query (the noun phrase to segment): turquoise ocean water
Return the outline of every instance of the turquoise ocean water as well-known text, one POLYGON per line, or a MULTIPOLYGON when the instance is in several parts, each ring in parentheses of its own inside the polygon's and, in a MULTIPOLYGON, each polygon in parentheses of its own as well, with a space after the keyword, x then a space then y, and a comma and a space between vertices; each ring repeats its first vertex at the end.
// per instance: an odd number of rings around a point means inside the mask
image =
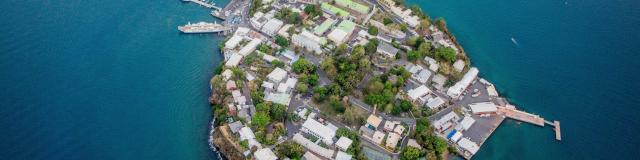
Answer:
MULTIPOLYGON (((180 35, 175 27, 191 21, 212 20, 206 9, 192 4, 183 4, 177 0, 159 1, 71 1, 6 0, 0 3, 0 77, 0 159, 215 159, 215 154, 209 151, 207 141, 208 124, 211 117, 207 103, 208 85, 213 69, 222 60, 216 45, 223 38, 211 35, 180 35)), ((579 1, 546 0, 534 1, 407 0, 412 4, 419 4, 429 15, 446 17, 450 27, 484 77, 495 83, 501 93, 522 109, 562 122, 563 141, 555 142, 551 128, 542 128, 507 120, 485 144, 475 158, 480 159, 637 159, 639 155, 640 113, 639 74, 640 24, 640 1, 630 0, 597 1, 593 0, 579 1)))
POLYGON ((214 21, 208 10, 194 4, 183 3, 177 0, 155 1, 137 1, 125 0, 101 1, 63 0, 59 1, 37 0, 0 0, 0 31, 0 159, 215 159, 215 155, 209 150, 207 133, 211 116, 207 100, 209 93, 208 83, 214 67, 222 60, 216 45, 223 37, 211 35, 190 35, 180 34, 176 27, 191 21, 214 21))
POLYGON ((542 128, 509 120, 502 124, 478 152, 474 159, 638 159, 640 155, 640 91, 640 64, 639 60, 640 40, 640 1, 634 0, 537 0, 533 1, 517 0, 406 0, 411 5, 418 5, 432 17, 444 17, 450 29, 458 39, 472 60, 472 65, 477 66, 482 76, 494 83, 500 92, 521 109, 538 114, 548 119, 561 121, 562 141, 558 142, 554 140, 554 134, 551 127, 542 128))

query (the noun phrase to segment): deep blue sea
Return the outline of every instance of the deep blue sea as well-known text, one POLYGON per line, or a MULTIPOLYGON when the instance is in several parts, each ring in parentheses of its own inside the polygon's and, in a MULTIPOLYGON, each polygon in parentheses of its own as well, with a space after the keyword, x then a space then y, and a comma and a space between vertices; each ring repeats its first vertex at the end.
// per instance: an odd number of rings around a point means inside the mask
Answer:
POLYGON ((482 147, 473 159, 638 159, 640 153, 640 1, 636 0, 444 0, 406 0, 409 4, 418 5, 432 17, 444 17, 450 29, 458 39, 471 59, 473 65, 478 67, 483 77, 493 82, 501 93, 521 109, 538 114, 547 119, 561 121, 562 141, 555 141, 551 126, 543 128, 510 120, 505 121, 482 147))
POLYGON ((137 0, 1 0, 0 5, 0 99, 0 160, 37 159, 215 159, 215 155, 210 151, 207 141, 211 115, 207 100, 209 93, 208 82, 221 58, 217 45, 223 37, 212 35, 190 35, 180 34, 176 27, 191 22, 215 20, 209 14, 209 10, 194 4, 183 3, 178 0, 148 1, 137 0))
MULTIPOLYGON (((213 35, 187 35, 178 33, 176 26, 195 21, 213 21, 207 9, 175 0, 157 1, 132 1, 128 0, 96 1, 66 0, 59 1, 37 0, 6 0, 0 2, 0 96, 0 159, 216 159, 206 143, 209 121, 211 116, 207 102, 209 91, 207 84, 214 67, 222 60, 216 45, 223 38, 213 35)), ((487 0, 483 1, 461 0, 406 0, 412 4, 418 4, 433 17, 443 17, 484 77, 494 83, 501 93, 522 109, 562 123, 563 141, 555 141, 551 127, 543 128, 507 120, 482 147, 474 159, 637 159, 640 155, 640 64, 640 9, 640 0, 546 0, 528 1, 487 0)))

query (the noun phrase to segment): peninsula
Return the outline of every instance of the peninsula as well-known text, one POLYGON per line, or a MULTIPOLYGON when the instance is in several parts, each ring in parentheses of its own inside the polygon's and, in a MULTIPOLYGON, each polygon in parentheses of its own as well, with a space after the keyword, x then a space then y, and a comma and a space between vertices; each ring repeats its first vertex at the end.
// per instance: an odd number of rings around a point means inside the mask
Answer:
POLYGON ((210 142, 228 159, 256 159, 260 160, 291 159, 442 159, 451 156, 459 156, 470 159, 503 121, 508 118, 532 124, 543 128, 547 125, 552 126, 557 141, 561 140, 560 122, 546 120, 540 116, 519 110, 500 95, 493 84, 478 76, 480 70, 470 65, 470 60, 447 28, 444 19, 427 17, 419 7, 405 7, 400 0, 232 0, 223 8, 202 0, 188 0, 212 10, 211 15, 225 21, 220 24, 200 23, 195 27, 191 24, 180 29, 185 33, 220 33, 227 37, 219 46, 225 58, 210 81, 213 119, 210 142), (185 31, 185 27, 195 28, 185 31))

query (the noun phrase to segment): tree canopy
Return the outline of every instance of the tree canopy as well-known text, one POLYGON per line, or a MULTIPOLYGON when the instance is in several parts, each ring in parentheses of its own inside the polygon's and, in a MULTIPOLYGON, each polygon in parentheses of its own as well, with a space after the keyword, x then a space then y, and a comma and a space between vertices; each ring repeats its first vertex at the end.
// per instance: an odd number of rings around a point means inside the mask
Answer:
POLYGON ((304 58, 301 58, 292 64, 292 68, 294 72, 299 73, 303 73, 308 74, 313 72, 314 70, 315 72, 315 66, 309 61, 304 58))

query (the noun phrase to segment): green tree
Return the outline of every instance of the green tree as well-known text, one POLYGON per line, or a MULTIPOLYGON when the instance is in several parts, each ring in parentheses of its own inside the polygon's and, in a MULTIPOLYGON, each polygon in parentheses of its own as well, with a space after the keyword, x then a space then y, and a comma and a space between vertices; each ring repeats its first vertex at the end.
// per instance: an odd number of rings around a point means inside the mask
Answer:
POLYGON ((274 60, 271 62, 272 66, 276 67, 283 68, 285 67, 285 63, 278 60, 274 60))
POLYGON ((393 22, 393 20, 387 17, 386 16, 383 20, 383 24, 386 25, 392 24, 393 22))
POLYGON ((289 45, 289 41, 285 38, 279 35, 276 35, 275 38, 275 43, 282 47, 288 47, 289 45))
POLYGON ((400 159, 403 160, 414 160, 418 159, 421 155, 421 153, 420 149, 414 147, 408 146, 410 147, 406 147, 402 153, 400 159))
POLYGON ((270 112, 270 106, 266 103, 258 103, 257 105, 256 103, 255 109, 256 107, 256 111, 261 112, 266 112, 266 113, 270 112))
POLYGON ((335 48, 334 53, 337 55, 341 55, 346 53, 348 48, 348 46, 344 43, 341 44, 337 47, 335 48))
POLYGON ((292 68, 294 72, 299 73, 303 73, 307 74, 311 73, 315 70, 315 66, 310 62, 304 58, 301 58, 292 64, 292 68))
POLYGON ((377 27, 370 25, 369 24, 368 32, 369 34, 374 36, 378 35, 378 31, 379 32, 377 27))
POLYGON ((418 58, 419 59, 421 54, 417 51, 412 50, 408 52, 407 53, 407 61, 415 62, 418 58))
POLYGON ((287 107, 283 105, 279 104, 273 104, 270 113, 271 113, 270 116, 275 120, 280 121, 284 121, 284 120, 286 116, 286 109, 287 107))
POLYGON ((314 92, 313 99, 316 101, 320 102, 325 100, 327 96, 328 91, 327 88, 320 86, 315 88, 314 87, 314 92))
POLYGON ((255 125, 259 127, 264 127, 271 122, 271 118, 268 113, 262 112, 258 112, 253 116, 252 123, 255 125))
POLYGON ((296 85, 296 91, 299 93, 306 93, 308 90, 308 85, 304 83, 300 83, 296 85))
POLYGON ((377 47, 379 43, 377 40, 373 39, 372 39, 366 44, 365 45, 365 49, 366 53, 371 54, 375 53, 377 51, 377 47))
POLYGON ((292 141, 287 141, 283 143, 282 143, 277 146, 276 152, 278 155, 278 157, 287 157, 293 159, 300 159, 304 153, 305 152, 304 148, 300 145, 296 143, 290 142, 292 141))
POLYGON ((456 52, 452 48, 446 47, 440 47, 442 48, 437 48, 435 53, 437 57, 441 59, 451 63, 455 61, 456 59, 456 52))

